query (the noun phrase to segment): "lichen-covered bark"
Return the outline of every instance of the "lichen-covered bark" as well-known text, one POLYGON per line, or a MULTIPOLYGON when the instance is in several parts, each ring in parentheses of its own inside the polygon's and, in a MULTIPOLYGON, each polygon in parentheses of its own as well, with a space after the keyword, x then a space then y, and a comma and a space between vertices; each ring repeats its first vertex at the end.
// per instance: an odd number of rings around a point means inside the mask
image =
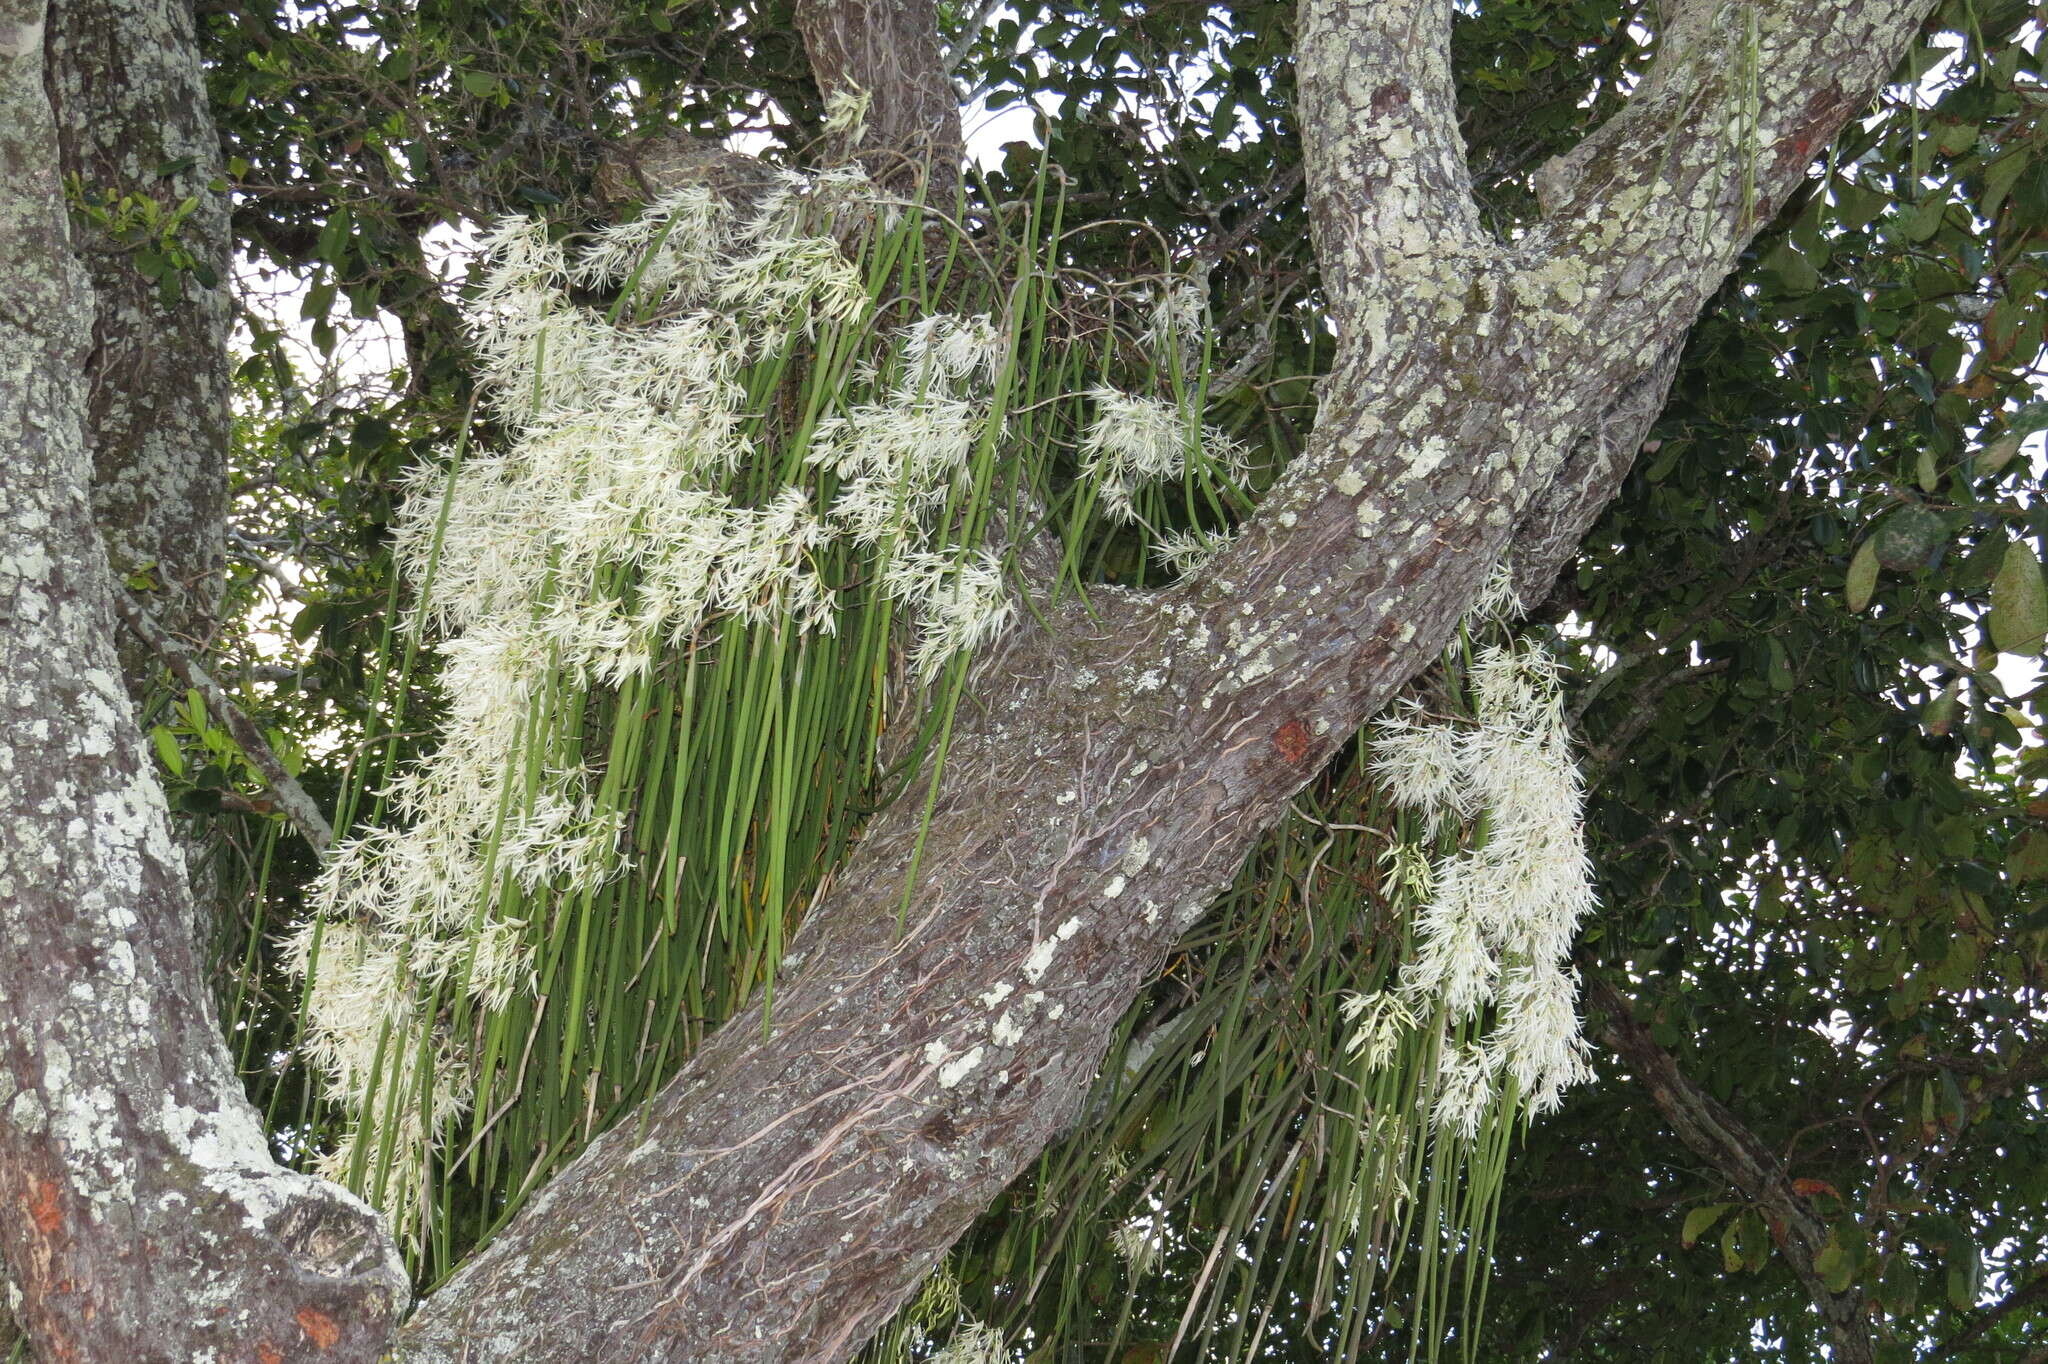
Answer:
POLYGON ((0 0, 0 561, 0 1249, 16 1289, 16 1310, 42 1361, 371 1360, 406 1292, 396 1256, 372 1212, 337 1187, 277 1168, 216 1030, 189 934, 189 891, 113 651, 112 581, 93 517, 87 362, 93 328, 93 294, 70 241, 59 183, 57 134, 45 90, 45 16, 39 0, 0 0))
MULTIPOLYGON (((212 638, 223 583, 227 452, 230 424, 227 196, 207 188, 220 169, 219 139, 208 107, 189 5, 172 0, 62 0, 49 8, 47 87, 57 120, 62 169, 84 195, 150 197, 171 210, 190 198, 198 202, 177 231, 177 240, 213 272, 212 286, 186 272, 179 301, 165 306, 156 283, 135 267, 137 246, 88 231, 80 245, 95 300, 92 344, 84 359, 88 383, 86 426, 94 457, 94 511, 117 574, 148 572, 153 614, 172 635, 202 646, 212 638)), ((138 641, 122 640, 123 663, 132 682, 155 675, 158 660, 138 641)))
POLYGON ((981 663, 914 875, 919 807, 909 800, 880 818, 799 938, 771 1020, 745 1014, 716 1036, 643 1116, 600 1139, 468 1267, 428 1301, 400 1339, 406 1360, 830 1361, 849 1355, 985 1205, 1072 1116, 1120 1012, 1285 801, 1356 728, 1436 655, 1485 577, 1505 554, 1550 561, 1607 499, 1668 380, 1669 355, 1756 227, 1884 74, 1932 0, 1790 0, 1673 10, 1674 36, 1643 98, 1549 180, 1556 212, 1543 229, 1511 247, 1484 236, 1468 197, 1446 56, 1451 0, 1310 0, 1299 56, 1314 224, 1341 344, 1314 439, 1231 549, 1199 578, 1157 599, 1103 593, 1099 617, 1056 611, 981 663))

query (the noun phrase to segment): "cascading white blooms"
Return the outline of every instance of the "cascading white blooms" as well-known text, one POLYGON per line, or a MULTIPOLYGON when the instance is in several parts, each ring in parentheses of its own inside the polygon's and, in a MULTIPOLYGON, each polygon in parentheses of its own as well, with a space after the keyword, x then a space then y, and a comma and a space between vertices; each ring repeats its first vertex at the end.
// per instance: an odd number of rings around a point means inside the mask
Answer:
POLYGON ((833 630, 837 601, 814 567, 820 548, 837 539, 869 550, 885 588, 916 620, 915 670, 929 682, 953 655, 998 636, 1012 614, 998 558, 939 544, 931 524, 967 471, 986 426, 1005 339, 986 317, 932 316, 907 331, 879 400, 826 418, 816 429, 808 459, 838 473, 838 492, 824 509, 791 485, 758 506, 738 503, 726 488, 751 458, 738 367, 783 345, 794 328, 853 320, 868 303, 859 271, 809 224, 835 209, 876 213, 878 200, 857 173, 784 178, 745 214, 698 187, 669 194, 573 256, 530 220, 503 223, 485 243, 490 264, 469 315, 486 393, 512 437, 505 449, 419 470, 396 528, 398 562, 437 628, 448 707, 437 748, 385 787, 397 824, 346 839, 328 860, 314 894, 318 914, 286 943, 289 964, 309 979, 304 1051, 349 1108, 354 1127, 322 1167, 341 1178, 382 1148, 392 1153, 380 1202, 404 1234, 413 1223, 438 1134, 472 1090, 468 1061, 422 1000, 451 985, 493 1010, 533 984, 524 923, 502 911, 501 885, 564 894, 596 886, 621 868, 619 818, 596 810, 590 772, 531 740, 556 687, 619 687, 722 616, 804 632, 833 630), (570 288, 627 293, 640 322, 617 323, 571 299, 570 288))
MULTIPOLYGON (((1099 387, 1088 395, 1097 406, 1097 416, 1085 432, 1080 445, 1082 475, 1099 483, 1103 511, 1118 520, 1138 520, 1134 496, 1140 485, 1180 476, 1187 468, 1190 455, 1198 453, 1234 478, 1244 475, 1247 460, 1242 446, 1215 429, 1204 425, 1176 401, 1099 387)), ((1182 557, 1187 541, 1175 541, 1174 557, 1182 557)))
POLYGON ((1158 1260, 1165 1250, 1165 1237, 1163 1225, 1155 1215, 1129 1219, 1111 1230, 1109 1240, 1112 1249, 1126 1264, 1133 1279, 1142 1278, 1158 1260))
POLYGON ((1010 1357, 1001 1331, 983 1322, 968 1319, 956 1328, 944 1348, 931 1357, 931 1364, 1004 1364, 1010 1357))
MULTIPOLYGON (((1139 519, 1134 497, 1140 486, 1182 476, 1194 457, 1234 479, 1241 479, 1247 469, 1247 451, 1225 433, 1202 422, 1193 395, 1183 401, 1099 386, 1086 394, 1097 413, 1083 433, 1078 450, 1082 476, 1097 484, 1104 514, 1129 523, 1139 519)), ((1171 281, 1151 304, 1142 340, 1161 372, 1186 375, 1200 346, 1205 325, 1206 289, 1190 278, 1171 281)), ((1185 571, 1228 540, 1223 536, 1190 530, 1163 534, 1154 554, 1173 571, 1185 571)))
POLYGON ((1347 999, 1344 1015, 1355 1025, 1347 1046, 1371 1069, 1391 1064, 1403 1033, 1442 1012, 1446 1025, 1458 1026, 1490 1009, 1492 1018, 1481 1040, 1441 1045, 1431 1117, 1437 1127, 1472 1139, 1506 1079, 1512 1079, 1522 1102, 1535 1114, 1555 1110, 1565 1089, 1591 1076, 1577 1008, 1578 978, 1567 962, 1576 927, 1595 904, 1583 834, 1583 785, 1569 748, 1556 665, 1538 646, 1499 645, 1477 651, 1468 678, 1474 714, 1470 722, 1436 721, 1414 712, 1380 723, 1371 764, 1393 799, 1421 815, 1429 838, 1447 826, 1483 828, 1484 838, 1440 859, 1422 875, 1404 871, 1421 907, 1414 922, 1416 946, 1393 991, 1347 999))

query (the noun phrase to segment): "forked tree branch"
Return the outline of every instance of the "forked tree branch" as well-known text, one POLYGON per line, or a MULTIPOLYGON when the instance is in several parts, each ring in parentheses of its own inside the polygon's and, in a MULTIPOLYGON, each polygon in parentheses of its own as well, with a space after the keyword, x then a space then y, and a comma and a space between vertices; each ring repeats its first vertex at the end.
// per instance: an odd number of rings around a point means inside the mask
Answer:
MULTIPOLYGON (((1509 249, 1478 231, 1451 112, 1447 0, 1307 0, 1301 53, 1311 204, 1341 346, 1312 442, 1215 567, 1158 598, 1104 592, 1098 614, 1058 603, 978 661, 941 787, 881 813, 797 937, 772 1019, 750 1008, 714 1035, 636 1121, 602 1135, 426 1304, 396 1342, 406 1361, 834 1361, 852 1353, 997 1193, 1073 1118, 1118 1018, 1256 839, 1341 742, 1437 654, 1493 565, 1565 477, 1573 515, 1597 511, 1616 460, 1573 465, 1573 453, 1682 336, 1759 220, 1882 77, 1933 0, 1764 0, 1686 11, 1685 31, 1741 32, 1756 75, 1734 80, 1688 38, 1561 186, 1554 225, 1509 249)), ((50 1131, 0 1130, 0 1198, 31 1215, 0 1227, 11 1264, 28 1272, 31 1328, 96 1360, 212 1338, 164 1313, 228 1293, 239 1339, 295 1351, 308 1339, 328 1364, 377 1358, 396 1289, 391 1247, 345 1195, 271 1167, 202 1008, 189 943, 151 928, 180 895, 134 725, 98 719, 110 693, 111 587, 84 509, 81 287, 69 276, 55 177, 0 190, 0 359, 23 372, 39 421, 0 434, 40 521, 11 511, 0 530, 0 697, 36 678, 68 691, 57 753, 0 774, 10 873, 67 836, 52 811, 111 810, 94 848, 4 905, 5 1073, 37 1083, 50 1131), (98 1121, 100 1092, 121 1094, 130 1123, 74 1159, 76 1123, 98 1121), (121 1309, 95 1326, 59 1284, 106 1285, 121 1309), (169 1175, 206 1194, 181 1224, 167 1219, 169 1175), (131 1186, 142 1210, 108 1223, 109 1190, 131 1186), (78 978, 50 981, 10 964, 62 960, 78 978), (107 1256, 140 1245, 148 1271, 107 1256)), ((946 159, 958 136, 928 0, 846 0, 799 17, 824 89, 870 92, 870 136, 946 159)), ((35 0, 0 1, 0 163, 54 165, 35 0)), ((13 752, 28 752, 40 709, 0 713, 13 752)))

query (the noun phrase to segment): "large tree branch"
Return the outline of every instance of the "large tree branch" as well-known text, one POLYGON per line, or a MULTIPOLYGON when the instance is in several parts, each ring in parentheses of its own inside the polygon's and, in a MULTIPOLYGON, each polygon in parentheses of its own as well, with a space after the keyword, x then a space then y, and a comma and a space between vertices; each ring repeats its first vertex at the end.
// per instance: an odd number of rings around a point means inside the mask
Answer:
POLYGON ((1463 280, 1498 258, 1500 250, 1482 224, 1472 194, 1450 62, 1451 0, 1310 0, 1302 6, 1299 61, 1300 109, 1310 185, 1311 220, 1325 294, 1341 329, 1364 334, 1375 353, 1386 354, 1400 336, 1427 326, 1440 306, 1460 307, 1463 280))
POLYGON ((45 92, 44 12, 38 0, 0 0, 0 389, 0 437, 6 513, 0 520, 0 1001, 0 1209, 0 1251, 22 1296, 21 1316, 44 1364, 176 1357, 372 1359, 407 1291, 398 1260, 374 1213, 338 1187, 277 1168, 216 1030, 189 930, 189 890, 114 657, 112 581, 92 513, 86 358, 93 317, 92 291, 73 254, 60 184, 56 125, 45 92))
POLYGON ((1600 377, 1594 384, 1569 380, 1584 395, 1559 415, 1583 435, 1554 468, 1539 460, 1512 545, 1511 560, 1524 601, 1538 598, 1617 489, 1664 401, 1679 360, 1686 328, 1760 226, 1769 221, 1851 114, 1864 106, 1931 5, 1919 0, 1814 6, 1790 0, 1737 4, 1696 1, 1663 5, 1658 57, 1640 90, 1602 127, 1537 174, 1546 220, 1526 245, 1529 257, 1512 284, 1537 354, 1574 353, 1600 377))
POLYGON ((1530 500, 1513 535, 1507 555, 1519 601, 1531 608, 1541 602, 1592 526, 1619 489, 1665 403, 1683 352, 1683 342, 1672 342, 1653 366, 1624 388, 1564 458, 1549 486, 1530 500))
MULTIPOLYGON (((1436 654, 1517 528, 1604 412, 1681 337, 1732 261, 1738 213, 1714 220, 1725 250, 1694 252, 1698 226, 1623 242, 1646 253, 1642 279, 1612 315, 1632 319, 1629 339, 1576 325, 1623 291, 1570 283, 1550 256, 1488 244, 1466 197, 1443 60, 1450 5, 1310 0, 1301 53, 1312 201, 1341 347, 1311 444, 1214 568, 1161 597, 1098 592, 1095 613, 1054 606, 978 664, 927 828, 913 799, 880 814, 798 937, 772 1018, 747 1011, 713 1037, 640 1119, 598 1139, 484 1251, 429 1300, 401 1338, 406 1358, 441 1363, 482 1356, 669 1361, 838 1360, 851 1352, 1077 1108, 1119 1015, 1283 804, 1354 730, 1436 654)), ((1807 41, 1781 43, 1774 88, 1829 85, 1841 78, 1840 35, 1864 29, 1849 3, 1797 8, 1807 41)), ((1737 203, 1744 172, 1714 123, 1679 127, 1690 192, 1737 203)), ((1884 49, 1896 53, 1912 27, 1901 10, 1884 49)), ((1890 59, 1858 57, 1873 84, 1890 59)))
POLYGON ((1608 983, 1595 977, 1587 985, 1588 1002, 1601 1016, 1601 1040, 1625 1062, 1685 1147, 1713 1168, 1782 1231, 1776 1241, 1834 1335, 1838 1358, 1850 1364, 1866 1364, 1875 1357, 1861 1294, 1853 1288, 1840 1293, 1828 1287, 1814 1261, 1828 1241, 1829 1227, 1796 1188, 1782 1161, 1736 1115, 1681 1071, 1673 1057, 1653 1040, 1625 1000, 1608 983))

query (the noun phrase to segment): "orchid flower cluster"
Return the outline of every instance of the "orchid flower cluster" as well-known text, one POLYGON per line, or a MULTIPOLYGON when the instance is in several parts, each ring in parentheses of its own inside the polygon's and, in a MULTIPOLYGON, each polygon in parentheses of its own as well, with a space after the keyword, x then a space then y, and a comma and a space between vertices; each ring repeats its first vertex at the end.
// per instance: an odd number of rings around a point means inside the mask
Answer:
POLYGON ((346 1106, 353 1126, 322 1168, 339 1179, 381 1166, 378 1199, 403 1235, 415 1224, 439 1134, 473 1094, 472 1061, 430 1001, 464 994, 489 1011, 534 988, 529 928, 517 907, 594 889, 622 868, 622 817, 600 802, 570 721, 590 691, 626 687, 724 619, 806 634, 833 631, 842 601, 818 568, 828 548, 853 546, 916 628, 911 665, 929 683, 953 656, 997 638, 1013 612, 997 556, 948 543, 937 526, 989 427, 993 386, 1006 340, 987 317, 932 316, 903 331, 853 386, 872 401, 845 404, 815 425, 805 458, 837 475, 828 506, 797 484, 742 501, 739 474, 765 465, 750 418, 743 366, 774 357, 799 330, 859 322, 872 307, 861 273, 815 224, 833 214, 886 212, 857 172, 785 177, 746 211, 699 187, 672 193, 572 253, 534 221, 510 220, 491 233, 470 320, 485 393, 510 437, 503 449, 419 470, 395 529, 398 562, 435 630, 447 707, 436 747, 384 787, 395 821, 340 843, 315 887, 316 916, 285 945, 291 966, 308 980, 305 1054, 346 1106), (618 298, 609 315, 577 300, 618 298))
MULTIPOLYGON (((1242 444, 1201 421, 1194 394, 1184 400, 1098 387, 1086 395, 1097 411, 1079 443, 1082 477, 1096 483, 1103 513, 1124 523, 1140 520, 1135 498, 1140 486, 1181 477, 1196 459, 1234 479, 1244 476, 1248 456, 1242 444)), ((1186 374, 1205 327, 1205 291, 1191 278, 1173 281, 1151 305, 1142 340, 1157 366, 1167 374, 1186 374)), ((1162 534, 1159 557, 1169 568, 1184 569, 1214 549, 1215 538, 1195 531, 1162 534)))
POLYGON ((999 1329, 978 1320, 968 1320, 957 1327, 942 1350, 931 1357, 932 1364, 1005 1364, 1011 1357, 1005 1345, 1004 1335, 999 1329))
POLYGON ((903 1360, 921 1356, 934 1364, 1005 1364, 1010 1358, 1001 1330, 963 1311, 960 1282, 944 1259, 926 1279, 920 1293, 905 1313, 907 1329, 877 1352, 877 1358, 903 1360), (935 1332, 946 1331, 945 1345, 934 1350, 935 1332))
POLYGON ((1577 1009, 1578 979, 1567 960, 1577 925, 1595 904, 1583 834, 1583 785, 1569 747, 1555 662, 1538 647, 1511 643, 1480 648, 1467 673, 1473 714, 1469 721, 1437 721, 1412 712, 1380 724, 1371 766, 1396 802, 1420 814, 1430 840, 1446 829, 1471 830, 1457 850, 1430 863, 1403 853, 1398 871, 1421 906, 1415 921, 1416 947, 1393 990, 1352 997, 1343 1007, 1354 1029, 1347 1045, 1372 1070, 1394 1063, 1402 1037, 1436 1017, 1465 1042, 1447 1036, 1439 1049, 1431 1112, 1435 1127, 1471 1139, 1507 1083, 1532 1114, 1555 1110, 1565 1088, 1591 1077, 1577 1009))
POLYGON ((1139 485, 1178 477, 1187 471, 1190 454, 1200 453, 1233 475, 1241 475, 1245 466, 1244 446, 1191 418, 1177 401, 1135 393, 1119 393, 1114 389, 1097 389, 1089 394, 1096 403, 1096 418, 1081 437, 1081 475, 1099 482, 1103 511, 1117 520, 1140 520, 1135 499, 1139 485))

